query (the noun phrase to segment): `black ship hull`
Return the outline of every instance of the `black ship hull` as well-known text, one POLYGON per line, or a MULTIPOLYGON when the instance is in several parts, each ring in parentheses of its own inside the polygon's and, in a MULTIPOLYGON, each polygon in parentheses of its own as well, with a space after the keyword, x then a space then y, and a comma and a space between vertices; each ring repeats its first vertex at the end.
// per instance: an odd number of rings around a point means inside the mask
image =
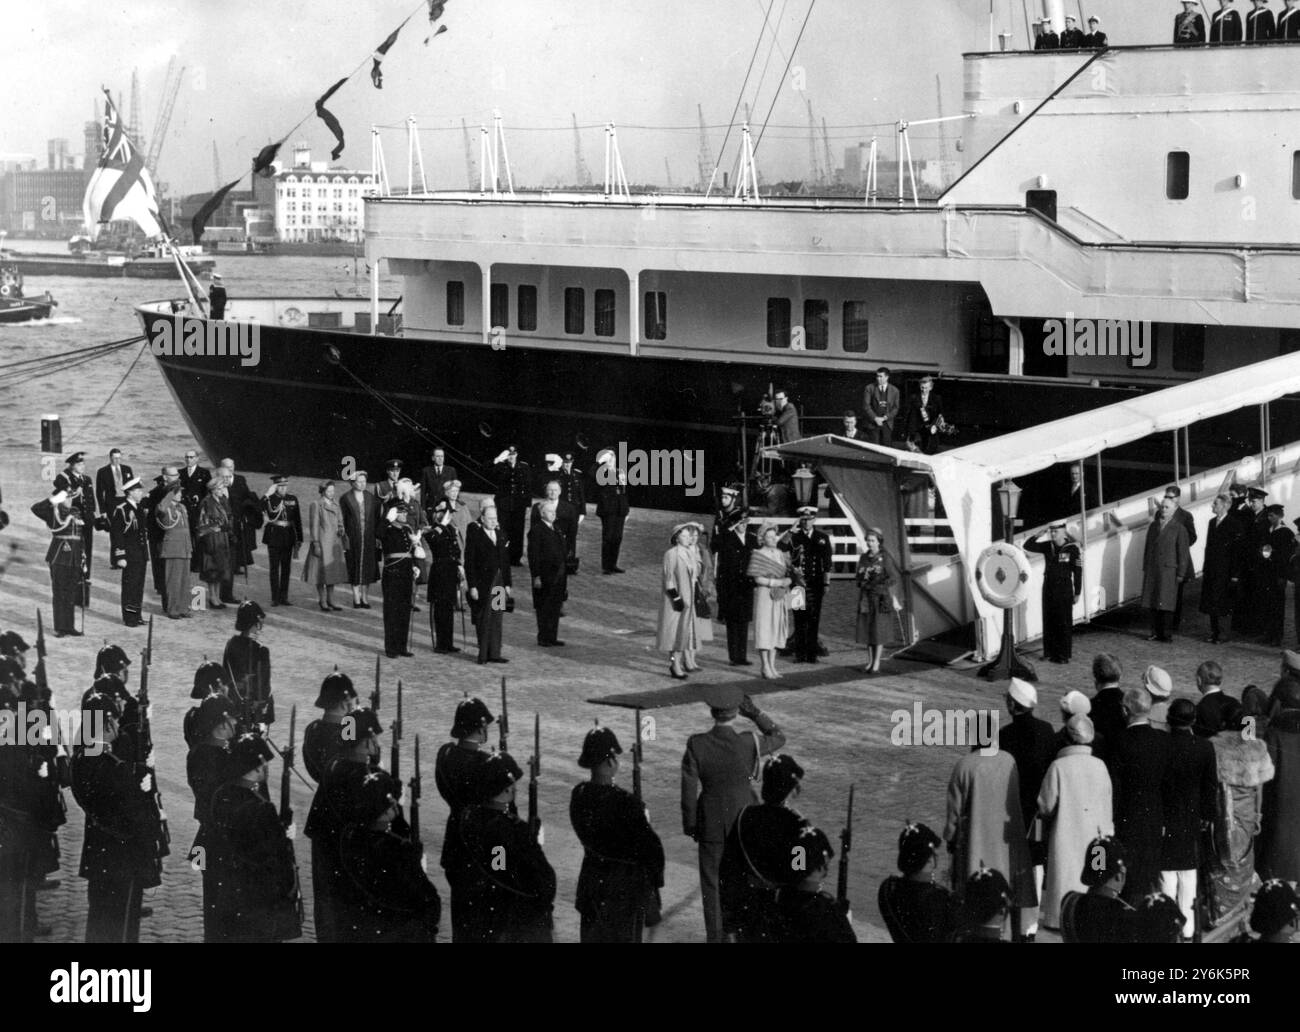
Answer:
POLYGON ((0 324, 12 324, 48 318, 57 303, 51 300, 23 299, 0 299, 0 324))
MULTIPOLYGON (((73 256, 51 255, 25 255, 5 253, 5 261, 15 266, 24 277, 38 277, 67 276, 83 278, 127 278, 165 280, 181 280, 174 260, 170 258, 135 258, 119 264, 97 259, 84 259, 73 256)), ((187 260, 193 271, 201 274, 209 271, 216 265, 212 258, 193 258, 187 260)))

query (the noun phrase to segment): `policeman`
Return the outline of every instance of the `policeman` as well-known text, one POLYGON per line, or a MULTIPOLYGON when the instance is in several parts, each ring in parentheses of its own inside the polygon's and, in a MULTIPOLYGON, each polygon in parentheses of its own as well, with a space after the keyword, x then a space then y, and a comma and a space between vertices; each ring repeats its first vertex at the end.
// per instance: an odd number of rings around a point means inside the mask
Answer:
POLYGON ((207 699, 217 697, 228 700, 230 696, 230 683, 227 671, 221 664, 206 660, 196 668, 190 698, 196 701, 196 705, 188 710, 183 719, 183 736, 187 746, 194 747, 203 737, 199 731, 197 722, 202 704, 207 699))
POLYGON ((66 468, 53 479, 52 488, 54 493, 65 492, 67 503, 79 522, 79 531, 82 537, 86 574, 89 579, 93 546, 93 536, 97 518, 107 519, 108 513, 98 514, 93 484, 90 477, 85 474, 85 452, 75 452, 65 458, 66 468))
POLYGON ((776 914, 780 929, 778 941, 800 943, 857 943, 857 938, 841 906, 835 898, 820 889, 827 875, 834 852, 826 835, 819 829, 805 823, 788 843, 787 856, 793 856, 804 875, 796 884, 780 889, 777 898, 776 914))
POLYGON ((451 890, 450 910, 453 942, 467 941, 465 897, 469 879, 470 864, 460 832, 460 822, 465 809, 474 802, 481 767, 490 755, 482 746, 487 742, 487 727, 495 721, 486 704, 477 698, 467 697, 457 705, 450 734, 455 741, 445 743, 436 755, 435 780, 438 791, 449 806, 440 862, 451 890))
POLYGON ((377 942, 430 943, 435 942, 441 913, 440 896, 422 868, 423 847, 404 832, 398 822, 402 785, 382 769, 365 774, 358 788, 351 817, 341 836, 340 860, 343 876, 340 881, 340 940, 362 943, 377 942))
POLYGON ((410 507, 407 503, 399 501, 389 507, 381 535, 383 610, 386 655, 391 659, 415 655, 409 649, 409 630, 417 569, 415 563, 417 555, 424 555, 419 540, 407 526, 410 507))
POLYGON ((139 734, 139 721, 140 717, 138 700, 127 689, 130 661, 125 651, 117 644, 107 644, 97 652, 93 685, 83 696, 83 700, 96 692, 108 695, 113 698, 118 711, 117 732, 113 746, 114 753, 131 763, 138 758, 137 738, 139 734))
POLYGON ((110 521, 111 560, 113 566, 122 571, 121 586, 121 607, 123 622, 128 628, 142 625, 143 597, 149 554, 146 518, 141 505, 143 486, 139 478, 133 477, 123 485, 125 500, 114 509, 110 521))
POLYGON ((1025 550, 1044 555, 1045 565, 1041 599, 1043 627, 1043 657, 1054 663, 1069 663, 1072 653, 1072 611, 1079 598, 1082 586, 1081 550, 1066 530, 1066 525, 1063 521, 1050 525, 1048 542, 1041 541, 1041 534, 1025 543, 1025 550))
POLYGON ((322 716, 308 724, 305 730, 302 745, 303 762, 311 778, 319 783, 344 746, 342 735, 345 717, 355 709, 357 694, 350 679, 336 669, 322 681, 315 706, 323 710, 322 716))
POLYGON ((577 574, 579 567, 579 561, 576 554, 578 532, 587 514, 586 490, 584 472, 574 467, 574 458, 572 452, 565 452, 561 468, 556 476, 560 484, 560 498, 573 507, 575 515, 566 535, 568 539, 567 572, 571 575, 577 574))
POLYGON ((799 883, 803 875, 802 869, 792 869, 790 845, 808 823, 789 803, 800 791, 804 770, 791 755, 777 755, 768 760, 762 772, 762 802, 744 807, 728 834, 718 875, 724 933, 734 933, 737 942, 780 942, 780 926, 774 919, 778 890, 799 883))
POLYGON ((300 937, 302 915, 293 845, 274 805, 267 800, 265 785, 273 752, 259 731, 242 733, 231 745, 227 765, 227 781, 213 793, 210 816, 223 845, 215 911, 222 942, 280 942, 300 937))
POLYGON ((789 545, 793 567, 802 580, 805 591, 805 608, 794 612, 794 653, 796 662, 817 663, 819 654, 818 635, 822 604, 832 566, 832 549, 829 536, 814 527, 818 509, 812 505, 798 508, 799 524, 789 535, 789 545))
POLYGON ((1126 883, 1127 863, 1121 841, 1111 836, 1099 836, 1091 841, 1086 848, 1080 880, 1088 889, 1087 893, 1070 892, 1063 897, 1061 907, 1062 932, 1074 941, 1089 943, 1126 943, 1134 941, 1134 909, 1120 898, 1126 883))
POLYGON ((234 714, 229 700, 222 694, 213 694, 203 700, 193 713, 189 729, 196 737, 187 754, 187 781, 194 796, 194 818, 199 826, 188 857, 191 866, 199 869, 202 879, 204 942, 222 941, 222 930, 217 913, 217 895, 219 874, 224 868, 222 841, 212 817, 212 802, 217 789, 227 780, 231 741, 235 736, 234 714))
POLYGON ((292 559, 297 559, 303 540, 300 505, 297 496, 287 493, 288 478, 285 474, 272 477, 272 484, 262 502, 262 509, 265 520, 262 540, 268 551, 273 606, 291 605, 288 595, 292 559))
POLYGON ((223 663, 234 686, 233 698, 240 709, 239 731, 248 731, 256 724, 272 724, 275 720, 274 702, 271 683, 271 666, 269 649, 258 640, 264 624, 265 614, 259 603, 246 599, 237 609, 235 627, 237 633, 228 640, 223 655, 223 663))
POLYGON ((526 822, 511 814, 516 784, 523 772, 508 753, 492 754, 479 768, 473 803, 463 812, 460 833, 470 863, 464 896, 466 942, 552 942, 552 912, 556 889, 556 875, 526 822))
POLYGON ((647 919, 658 920, 657 893, 664 883, 664 854, 661 841, 650 825, 646 808, 632 793, 615 785, 622 750, 612 729, 596 727, 585 736, 578 765, 591 771, 590 780, 576 785, 571 795, 570 820, 585 850, 577 885, 575 905, 581 915, 581 942, 640 942, 647 919))
POLYGON ((153 806, 153 774, 147 767, 116 756, 113 746, 118 734, 120 714, 113 696, 93 690, 83 699, 81 741, 75 749, 72 764, 72 793, 85 813, 85 829, 79 874, 88 884, 87 942, 138 943, 143 890, 161 885, 162 858, 166 853, 159 813, 153 806))
POLYGON ((512 443, 495 458, 493 471, 496 488, 495 499, 501 526, 505 531, 509 547, 509 559, 512 566, 521 566, 525 539, 525 516, 532 498, 533 474, 529 464, 519 459, 517 446, 512 443))
POLYGON ((454 645, 454 613, 465 582, 465 574, 460 540, 453 522, 453 507, 445 498, 434 508, 434 524, 424 532, 431 564, 427 596, 430 607, 430 628, 435 652, 443 655, 462 651, 454 645))
POLYGON ((901 876, 891 876, 881 883, 878 898, 880 911, 895 942, 927 943, 946 942, 956 927, 957 915, 956 904, 949 889, 934 882, 938 853, 942 844, 940 836, 924 824, 909 822, 899 836, 897 865, 901 876))
POLYGON ((76 629, 76 610, 78 606, 84 607, 89 554, 85 544, 84 525, 71 503, 68 490, 55 487, 53 495, 34 504, 30 510, 46 523, 53 535, 45 560, 50 569, 53 595, 53 624, 56 637, 81 636, 83 632, 76 629))

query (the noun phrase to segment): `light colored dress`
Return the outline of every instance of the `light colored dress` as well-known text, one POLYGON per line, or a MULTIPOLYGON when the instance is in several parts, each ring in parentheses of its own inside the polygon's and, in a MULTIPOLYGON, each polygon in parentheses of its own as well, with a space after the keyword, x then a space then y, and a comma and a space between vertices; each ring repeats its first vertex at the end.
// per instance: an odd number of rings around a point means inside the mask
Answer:
MULTIPOLYGON (((756 583, 754 594, 753 619, 755 647, 760 650, 784 648, 792 627, 788 585, 779 598, 773 598, 773 587, 756 583)), ((777 548, 762 547, 754 552, 750 563, 749 576, 767 579, 794 578, 789 554, 777 548)))
POLYGON ((330 586, 347 582, 347 571, 341 527, 341 515, 338 503, 323 498, 309 505, 308 521, 310 542, 321 544, 320 555, 311 554, 314 550, 309 548, 309 553, 302 572, 302 581, 318 586, 330 586))
POLYGON ((699 557, 694 547, 675 545, 668 549, 663 558, 663 573, 661 583, 661 605, 658 624, 657 647, 660 651, 671 652, 692 650, 698 647, 695 611, 695 587, 699 573, 699 557), (672 591, 685 604, 681 611, 674 608, 672 591))

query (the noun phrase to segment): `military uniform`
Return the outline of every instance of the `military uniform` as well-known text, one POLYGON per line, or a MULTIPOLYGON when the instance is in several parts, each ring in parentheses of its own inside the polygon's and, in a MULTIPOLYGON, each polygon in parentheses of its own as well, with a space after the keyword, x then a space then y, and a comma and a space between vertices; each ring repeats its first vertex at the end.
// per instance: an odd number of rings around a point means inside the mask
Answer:
POLYGON ((234 700, 239 708, 240 718, 238 725, 241 732, 251 730, 251 725, 261 723, 270 724, 275 722, 274 701, 271 680, 271 666, 269 649, 254 638, 238 633, 230 638, 225 647, 222 663, 233 680, 236 692, 234 700))
POLYGON ((1084 33, 1073 24, 1072 18, 1067 21, 1067 25, 1058 38, 1060 49, 1070 50, 1081 48, 1084 44, 1084 33))
POLYGON ((829 536, 814 527, 808 534, 800 527, 796 527, 789 536, 792 565, 805 590, 805 609, 794 611, 794 649, 796 661, 815 663, 818 659, 818 636, 822 604, 832 566, 832 548, 829 536))
POLYGON ((85 603, 88 561, 83 532, 84 526, 74 510, 70 510, 61 505, 52 505, 49 499, 32 507, 33 512, 45 519, 53 534, 45 559, 50 568, 53 596, 53 628, 56 636, 82 634, 76 628, 76 609, 85 603))
POLYGON ((1041 598, 1043 629, 1043 653, 1046 660, 1061 663, 1069 662, 1072 655, 1072 614, 1074 603, 1082 588, 1082 568, 1080 547, 1067 537, 1066 541, 1058 546, 1050 540, 1040 541, 1036 538, 1025 543, 1025 550, 1042 554, 1045 560, 1041 598))
POLYGON ((454 644, 454 616, 463 577, 463 559, 460 541, 455 527, 449 523, 445 525, 435 524, 424 533, 431 562, 427 596, 430 607, 430 627, 435 653, 452 653, 460 651, 454 644))
POLYGON ((1173 34, 1173 44, 1178 45, 1192 45, 1205 43, 1206 35, 1204 22, 1200 14, 1185 9, 1176 16, 1173 34))
POLYGON ((1213 44, 1226 43, 1237 43, 1243 41, 1243 30, 1240 14, 1235 10, 1228 8, 1218 10, 1212 13, 1209 34, 1209 42, 1213 44))
POLYGON ((143 595, 149 555, 147 530, 144 515, 140 506, 128 500, 118 505, 113 512, 110 523, 111 561, 115 569, 123 562, 121 581, 121 608, 123 623, 130 628, 142 624, 143 595))
POLYGON ((192 745, 187 756, 187 781, 194 796, 194 818, 199 827, 187 858, 193 866, 198 866, 202 877, 204 942, 223 941, 217 915, 217 894, 219 874, 224 864, 222 841, 212 817, 212 803, 214 795, 225 779, 229 754, 226 746, 200 741, 192 745))
POLYGON ((525 821, 489 804, 468 806, 462 817, 461 836, 470 862, 465 889, 465 939, 471 942, 552 942, 552 911, 556 890, 555 873, 525 821))
POLYGON ((93 537, 98 510, 92 480, 88 475, 74 473, 71 468, 74 463, 70 461, 68 467, 54 478, 52 485, 53 492, 67 492, 68 504, 79 520, 87 577, 89 577, 93 547, 93 537))
MULTIPOLYGON (((1233 631, 1239 638, 1261 634, 1265 629, 1259 595, 1266 588, 1260 583, 1266 567, 1261 552, 1269 534, 1269 520, 1262 510, 1257 513, 1248 506, 1234 512, 1241 530, 1237 543, 1237 568, 1240 572, 1239 590, 1233 612, 1233 631)), ((1258 494, 1251 497, 1265 497, 1265 493, 1253 488, 1258 494)))
POLYGON ((394 522, 386 525, 380 535, 383 557, 382 580, 385 647, 388 658, 413 655, 408 648, 409 630, 414 594, 416 569, 411 536, 405 526, 394 522))
POLYGON ((340 757, 335 759, 318 783, 305 826, 305 833, 312 841, 313 910, 318 942, 340 941, 338 895, 342 873, 340 857, 341 836, 351 812, 352 798, 360 782, 369 771, 367 764, 340 757))
MULTIPOLYGON (((1262 616, 1262 630, 1265 645, 1280 646, 1284 627, 1286 594, 1285 590, 1291 559, 1296 547, 1295 534, 1282 523, 1268 530, 1265 544, 1270 554, 1264 557, 1262 549, 1258 567, 1259 606, 1262 616)), ((1268 508, 1281 510, 1281 505, 1268 508)))
POLYGON ((476 743, 465 738, 476 729, 486 727, 494 719, 480 699, 467 700, 458 705, 451 736, 462 740, 445 743, 438 752, 435 763, 435 785, 448 806, 448 816, 444 834, 440 862, 451 890, 451 918, 453 942, 466 941, 467 929, 466 894, 470 880, 471 864, 460 831, 460 824, 463 813, 475 800, 483 766, 490 754, 476 743))
POLYGON ((601 565, 603 573, 622 573, 618 565, 625 525, 630 509, 627 484, 621 483, 600 486, 596 507, 596 515, 601 519, 601 565))
POLYGON ((274 493, 263 498, 261 504, 265 522, 262 540, 267 549, 270 569, 269 573, 273 605, 289 605, 288 591, 292 561, 303 541, 300 505, 295 495, 274 493))
POLYGON ((525 519, 532 497, 532 487, 533 473, 530 465, 519 459, 512 467, 508 461, 504 460, 494 464, 495 499, 501 526, 508 540, 510 565, 514 566, 521 565, 525 541, 525 519))
POLYGON ((208 485, 212 478, 211 470, 197 465, 193 468, 181 467, 178 478, 182 485, 182 501, 185 508, 192 549, 190 554, 191 572, 199 572, 201 568, 197 536, 200 508, 203 500, 207 495, 208 485))
POLYGON ((778 941, 786 943, 854 943, 858 941, 852 927, 836 899, 828 893, 789 886, 779 891, 776 910, 780 929, 778 941))
POLYGON ((570 462, 555 476, 560 485, 560 499, 572 506, 573 514, 571 522, 565 533, 568 546, 566 562, 568 574, 577 574, 579 567, 579 561, 577 555, 577 539, 581 524, 587 513, 585 481, 583 472, 575 467, 570 462))
POLYGON ((146 496, 143 503, 141 516, 146 525, 149 555, 155 592, 160 596, 164 609, 167 609, 165 562, 160 554, 163 537, 163 531, 155 517, 163 498, 169 489, 164 477, 160 476, 156 480, 155 485, 146 496))
POLYGON ((1265 7, 1253 9, 1247 13, 1245 24, 1245 41, 1253 43, 1270 42, 1274 38, 1276 31, 1276 25, 1274 13, 1265 7))
POLYGON ((734 934, 739 942, 780 942, 780 926, 773 920, 779 889, 799 881, 792 870, 789 844, 808 823, 798 812, 785 806, 761 803, 748 806, 742 810, 728 834, 719 871, 719 886, 724 934, 734 934))

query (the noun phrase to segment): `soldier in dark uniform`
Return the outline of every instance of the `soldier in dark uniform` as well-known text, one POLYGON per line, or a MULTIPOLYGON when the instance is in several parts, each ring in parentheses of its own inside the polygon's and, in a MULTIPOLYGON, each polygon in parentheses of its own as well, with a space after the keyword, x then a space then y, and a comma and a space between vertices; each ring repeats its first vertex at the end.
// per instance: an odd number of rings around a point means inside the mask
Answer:
POLYGON ((1274 38, 1276 30, 1275 17, 1271 11, 1266 7, 1267 0, 1251 0, 1254 8, 1247 13, 1245 23, 1245 40, 1250 43, 1258 43, 1269 42, 1274 38))
POLYGON ((398 483, 401 478, 402 464, 401 459, 389 459, 385 466, 386 479, 378 483, 375 488, 375 493, 382 503, 396 497, 398 483))
POLYGON ((512 444, 496 458, 494 466, 495 499, 501 524, 508 540, 510 565, 521 566, 525 541, 525 517, 532 497, 533 473, 528 463, 518 459, 517 447, 512 444))
POLYGON ((580 528, 587 515, 585 476, 582 471, 573 466, 573 453, 565 453, 560 471, 556 476, 559 482, 561 499, 573 508, 574 516, 566 534, 568 549, 566 561, 568 574, 576 575, 580 564, 577 555, 577 539, 580 528))
POLYGON ((1055 32, 1052 21, 1043 19, 1036 23, 1041 25, 1041 30, 1037 35, 1034 48, 1037 51, 1055 50, 1060 49, 1060 36, 1055 32))
POLYGON ((1286 595, 1285 590, 1291 559, 1296 547, 1294 534, 1284 523, 1284 507, 1278 503, 1266 507, 1265 511, 1269 524, 1266 540, 1261 549, 1258 563, 1257 586, 1260 595, 1258 605, 1262 615, 1262 628, 1265 645, 1280 647, 1284 624, 1286 595))
POLYGON ((802 880, 803 871, 791 867, 790 843, 798 838, 800 830, 809 823, 789 804, 800 791, 804 770, 790 755, 777 755, 768 760, 762 772, 762 802, 743 808, 727 835, 719 871, 719 887, 724 935, 734 935, 737 942, 780 942, 781 927, 775 920, 777 894, 781 888, 795 885, 802 880))
POLYGON ((82 700, 82 742, 76 748, 72 762, 73 795, 85 813, 85 829, 79 874, 88 884, 87 942, 138 943, 143 890, 161 885, 162 856, 166 855, 161 821, 153 801, 153 773, 147 766, 123 759, 113 751, 120 715, 114 698, 94 690, 82 700))
POLYGON ((274 805, 266 799, 267 764, 274 754, 260 732, 249 731, 232 741, 227 762, 227 780, 212 794, 211 819, 223 844, 215 911, 223 942, 279 942, 301 937, 302 913, 293 843, 274 805))
POLYGON ((53 534, 45 559, 50 568, 53 594, 53 628, 56 637, 79 636, 83 633, 76 629, 76 608, 84 604, 84 594, 87 575, 87 563, 82 522, 70 504, 66 490, 56 489, 53 495, 34 504, 30 510, 45 522, 53 534))
POLYGON ((1231 8, 1232 0, 1219 0, 1221 8, 1212 14, 1209 31, 1209 40, 1210 44, 1233 43, 1240 43, 1243 39, 1243 29, 1240 15, 1236 10, 1231 8))
POLYGON ((214 320, 223 320, 228 299, 228 295, 220 274, 214 272, 211 277, 211 281, 208 300, 210 305, 210 317, 214 320))
POLYGON ((227 780, 230 742, 235 736, 233 711, 228 699, 221 695, 212 695, 205 699, 196 710, 190 729, 196 738, 187 755, 187 781, 194 796, 194 818, 199 827, 188 856, 191 866, 199 869, 202 877, 204 942, 222 941, 222 930, 217 914, 217 897, 220 872, 224 869, 223 842, 213 821, 212 802, 217 789, 227 780))
POLYGON ((339 940, 346 942, 433 943, 436 939, 441 912, 440 896, 422 868, 423 847, 410 836, 400 819, 401 784, 381 769, 367 773, 359 783, 350 818, 340 837, 340 861, 342 873, 339 883, 340 919, 339 940))
POLYGON ((474 802, 481 767, 490 754, 482 747, 487 741, 487 728, 495 719, 480 699, 467 697, 457 706, 451 731, 452 742, 445 743, 438 752, 435 765, 435 782, 439 792, 449 807, 440 862, 451 890, 451 906, 452 942, 467 941, 465 894, 468 890, 471 867, 460 832, 460 822, 465 809, 474 802))
POLYGON ((967 878, 961 904, 962 928, 954 934, 952 941, 963 943, 1003 942, 1002 935, 1011 901, 1011 891, 1005 877, 1000 871, 984 867, 981 861, 981 866, 967 878))
POLYGON ((570 820, 585 850, 577 885, 575 905, 581 916, 581 942, 640 942, 648 911, 655 910, 654 897, 663 884, 665 863, 662 843, 651 826, 644 805, 633 794, 615 785, 622 750, 612 730, 598 727, 587 733, 577 765, 592 772, 589 781, 577 784, 571 795, 570 820))
POLYGON ((1176 16, 1173 34, 1173 44, 1178 45, 1193 45, 1205 43, 1206 39, 1205 25, 1201 15, 1196 10, 1199 0, 1182 0, 1183 10, 1176 16))
POLYGON ((323 710, 322 716, 309 723, 304 731, 302 746, 303 763, 310 777, 319 783, 345 744, 342 735, 345 717, 355 709, 357 695, 350 678, 336 670, 322 681, 318 697, 314 705, 323 710))
MULTIPOLYGON (((83 546, 83 551, 88 579, 92 560, 94 530, 99 517, 93 483, 90 477, 85 474, 85 452, 74 452, 65 459, 66 468, 54 478, 52 486, 54 492, 66 491, 67 503, 79 520, 83 546)), ((103 513, 102 518, 107 519, 108 513, 103 513)))
POLYGON ((272 606, 291 605, 288 595, 292 559, 296 558, 303 542, 300 505, 297 497, 287 493, 288 476, 278 475, 272 478, 272 486, 262 501, 262 509, 265 520, 263 539, 268 551, 272 597, 272 606))
POLYGON ((1100 27, 1100 19, 1095 15, 1089 17, 1087 23, 1090 31, 1084 37, 1083 47, 1089 49, 1102 49, 1108 45, 1107 34, 1100 27))
POLYGON ((154 480, 155 485, 146 496, 143 507, 143 515, 146 523, 150 560, 155 591, 161 597, 163 608, 167 608, 165 561, 160 554, 164 533, 163 529, 154 517, 164 498, 170 492, 170 485, 178 481, 178 471, 176 466, 163 466, 159 476, 154 480))
POLYGON ((735 512, 743 512, 744 508, 741 498, 740 489, 737 485, 727 484, 720 488, 718 508, 715 513, 713 528, 710 540, 714 540, 723 528, 727 519, 735 512))
MULTIPOLYGON (((196 705, 187 711, 183 719, 183 736, 187 746, 192 747, 203 739, 198 730, 198 719, 202 703, 210 698, 231 699, 229 673, 221 664, 206 660, 196 668, 190 698, 196 701, 196 705)), ((232 703, 231 712, 235 711, 232 703)))
POLYGON ((132 478, 122 486, 127 498, 113 510, 110 522, 111 560, 113 566, 122 570, 121 589, 121 607, 123 622, 128 628, 142 625, 143 596, 148 560, 148 540, 144 514, 140 505, 143 494, 143 486, 138 478, 132 478))
POLYGON ((897 864, 902 876, 891 876, 881 883, 878 896, 879 908, 894 942, 931 943, 948 941, 957 925, 957 903, 948 889, 934 882, 938 852, 943 841, 932 829, 921 823, 908 823, 899 835, 897 864))
POLYGON ((510 814, 517 782, 523 773, 508 753, 492 754, 479 766, 475 800, 462 814, 460 832, 469 863, 463 899, 465 942, 552 942, 552 912, 556 889, 556 875, 526 822, 510 814))
POLYGON ((192 545, 191 572, 201 572, 201 558, 197 538, 200 508, 208 492, 208 485, 213 477, 211 471, 197 464, 197 452, 188 449, 185 456, 185 466, 178 471, 178 478, 182 486, 182 500, 186 510, 192 545))
POLYGON ((1300 915, 1300 898, 1289 883, 1280 879, 1268 879, 1255 894, 1249 927, 1261 937, 1252 941, 1274 943, 1291 943, 1295 941, 1293 937, 1297 929, 1297 919, 1300 915))
POLYGON ((251 730, 253 725, 275 723, 275 714, 271 678, 271 665, 269 649, 258 640, 264 624, 265 614, 258 602, 247 600, 240 604, 236 614, 235 628, 237 633, 227 641, 222 661, 233 683, 235 701, 240 710, 239 728, 241 732, 251 730))
POLYGON ((717 617, 726 626, 729 661, 734 666, 753 665, 747 658, 748 631, 753 609, 753 584, 747 573, 751 555, 757 547, 757 542, 748 530, 748 516, 737 508, 723 518, 709 544, 716 557, 716 584, 718 603, 717 617))
POLYGON ((796 884, 781 889, 778 893, 775 916, 780 928, 778 941, 788 943, 857 943, 857 938, 842 907, 835 898, 820 889, 828 874, 830 861, 836 855, 823 831, 805 824, 791 841, 786 855, 796 852, 806 866, 801 880, 796 884))
POLYGON ((444 499, 434 509, 434 523, 424 534, 431 565, 427 596, 430 607, 430 627, 435 653, 450 654, 462 651, 454 645, 454 615, 465 579, 462 551, 458 534, 452 523, 453 513, 450 503, 444 499))
POLYGON ((822 605, 832 567, 832 548, 829 536, 814 527, 818 509, 812 505, 798 508, 799 524, 789 535, 792 565, 805 590, 805 608, 794 612, 794 650, 796 662, 817 663, 819 654, 818 636, 822 605))
POLYGON ((1277 17, 1274 39, 1280 41, 1293 42, 1300 39, 1300 10, 1295 7, 1297 0, 1284 0, 1285 8, 1277 17))
POLYGON ((1090 842, 1085 852, 1081 880, 1088 889, 1087 893, 1069 892, 1062 898, 1061 911, 1062 933, 1066 940, 1088 943, 1129 943, 1134 941, 1133 921, 1136 911, 1120 897, 1125 887, 1127 867, 1124 851, 1119 840, 1111 836, 1100 836, 1090 842))
POLYGON ((1240 576, 1239 589, 1233 613, 1233 632, 1239 639, 1262 634, 1264 627, 1259 595, 1264 589, 1261 583, 1262 549, 1268 538, 1269 522, 1265 510, 1266 492, 1256 487, 1246 488, 1246 504, 1244 509, 1234 509, 1241 532, 1238 538, 1237 568, 1240 576))
POLYGON ((601 519, 602 533, 601 561, 603 574, 617 574, 625 572, 618 564, 625 524, 630 511, 626 471, 613 467, 611 459, 612 483, 599 485, 595 514, 601 519))
POLYGON ((540 519, 535 521, 530 528, 528 543, 528 562, 532 578, 533 600, 538 627, 537 642, 540 647, 564 646, 564 642, 558 639, 559 621, 567 583, 565 556, 567 546, 565 537, 557 525, 555 503, 548 501, 541 504, 539 511, 540 519))
POLYGON ((409 649, 409 630, 417 571, 415 563, 415 550, 423 551, 407 524, 410 508, 407 503, 398 502, 390 508, 380 536, 382 559, 383 616, 386 654, 390 659, 415 655, 409 649))
POLYGON ((1048 541, 1041 541, 1041 533, 1024 544, 1024 550, 1043 554, 1045 561, 1041 600, 1043 629, 1043 658, 1054 663, 1068 663, 1072 655, 1072 611, 1082 589, 1082 572, 1081 553, 1078 546, 1066 531, 1066 525, 1063 521, 1050 525, 1048 541))
POLYGON ((340 941, 339 917, 337 901, 341 876, 340 847, 341 834, 351 814, 357 790, 363 778, 377 765, 380 749, 379 737, 383 730, 378 718, 370 708, 359 708, 347 714, 340 729, 340 749, 324 775, 318 782, 304 830, 312 842, 313 911, 318 942, 340 941))
POLYGON ((1080 49, 1084 44, 1084 35, 1078 26, 1078 19, 1073 14, 1065 14, 1065 27, 1059 38, 1060 49, 1067 50, 1080 49))

